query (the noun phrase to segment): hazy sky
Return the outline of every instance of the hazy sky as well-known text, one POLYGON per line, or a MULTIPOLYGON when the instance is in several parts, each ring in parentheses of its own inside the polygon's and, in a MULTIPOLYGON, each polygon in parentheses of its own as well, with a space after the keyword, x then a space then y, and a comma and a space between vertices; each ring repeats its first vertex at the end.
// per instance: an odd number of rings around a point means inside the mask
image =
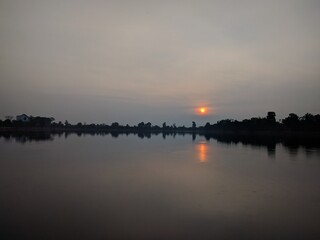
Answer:
POLYGON ((141 121, 150 121, 158 124, 164 122, 190 125, 193 120, 201 123, 226 118, 244 118, 254 116, 265 116, 267 111, 274 110, 280 119, 291 112, 302 114, 308 112, 320 114, 320 0, 272 0, 264 1, 226 0, 216 1, 212 0, 176 1, 90 0, 86 1, 76 0, 0 0, 0 117, 25 113, 33 115, 53 116, 58 120, 76 122, 115 122, 135 124, 141 121), (208 117, 200 117, 194 114, 193 109, 203 104, 212 110, 208 117))

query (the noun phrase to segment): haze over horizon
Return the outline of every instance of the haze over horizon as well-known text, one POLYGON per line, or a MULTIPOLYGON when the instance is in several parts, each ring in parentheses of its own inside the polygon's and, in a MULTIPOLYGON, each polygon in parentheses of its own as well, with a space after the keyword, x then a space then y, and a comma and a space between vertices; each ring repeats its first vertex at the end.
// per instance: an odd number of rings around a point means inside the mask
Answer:
POLYGON ((313 0, 227 1, 202 0, 194 1, 98 1, 71 0, 67 1, 27 0, 0 0, 0 119, 7 115, 28 114, 54 117, 58 121, 106 123, 136 124, 142 121, 159 124, 163 122, 190 125, 192 120, 200 124, 226 118, 240 119, 266 115, 267 111, 275 111, 280 119, 293 112, 299 115, 307 113, 320 113, 320 1, 313 0), (195 114, 194 108, 205 107, 210 109, 209 114, 202 116, 195 114))

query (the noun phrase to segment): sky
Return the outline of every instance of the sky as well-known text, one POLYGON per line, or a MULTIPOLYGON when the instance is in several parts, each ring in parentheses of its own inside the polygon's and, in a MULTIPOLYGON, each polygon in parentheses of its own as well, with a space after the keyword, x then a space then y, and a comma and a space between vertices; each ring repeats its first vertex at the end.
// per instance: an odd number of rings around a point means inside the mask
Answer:
POLYGON ((136 124, 142 121, 157 124, 165 123, 190 126, 192 121, 202 124, 226 118, 241 119, 257 116, 265 117, 268 111, 275 111, 279 120, 292 112, 302 115, 308 112, 315 114, 320 112, 320 0, 242 0, 193 0, 164 0, 158 1, 148 0, 104 0, 0 0, 0 118, 24 113, 35 116, 53 116, 57 121, 107 123, 136 124), (207 114, 200 115, 194 110, 202 106, 208 109, 207 114))

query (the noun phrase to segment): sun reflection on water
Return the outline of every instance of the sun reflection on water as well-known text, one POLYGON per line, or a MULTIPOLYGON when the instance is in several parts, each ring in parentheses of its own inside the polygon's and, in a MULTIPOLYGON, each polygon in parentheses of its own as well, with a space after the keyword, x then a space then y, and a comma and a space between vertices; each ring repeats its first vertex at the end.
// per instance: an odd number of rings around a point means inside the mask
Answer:
POLYGON ((207 142, 203 141, 199 142, 198 142, 196 146, 198 160, 200 163, 204 163, 208 161, 208 149, 207 142))

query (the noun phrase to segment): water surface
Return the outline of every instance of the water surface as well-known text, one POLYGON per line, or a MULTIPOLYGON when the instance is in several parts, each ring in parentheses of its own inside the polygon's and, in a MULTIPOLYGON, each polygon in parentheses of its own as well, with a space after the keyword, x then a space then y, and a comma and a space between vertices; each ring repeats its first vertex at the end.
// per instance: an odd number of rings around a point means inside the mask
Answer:
POLYGON ((193 141, 191 135, 171 137, 153 136, 149 138, 139 138, 133 135, 114 137, 110 136, 72 135, 66 137, 62 135, 39 139, 21 138, 0 138, 0 233, 3 239, 179 239, 320 239, 320 149, 315 147, 292 146, 277 142, 273 144, 251 144, 239 142, 235 143, 213 139, 208 140, 198 135, 193 141))

